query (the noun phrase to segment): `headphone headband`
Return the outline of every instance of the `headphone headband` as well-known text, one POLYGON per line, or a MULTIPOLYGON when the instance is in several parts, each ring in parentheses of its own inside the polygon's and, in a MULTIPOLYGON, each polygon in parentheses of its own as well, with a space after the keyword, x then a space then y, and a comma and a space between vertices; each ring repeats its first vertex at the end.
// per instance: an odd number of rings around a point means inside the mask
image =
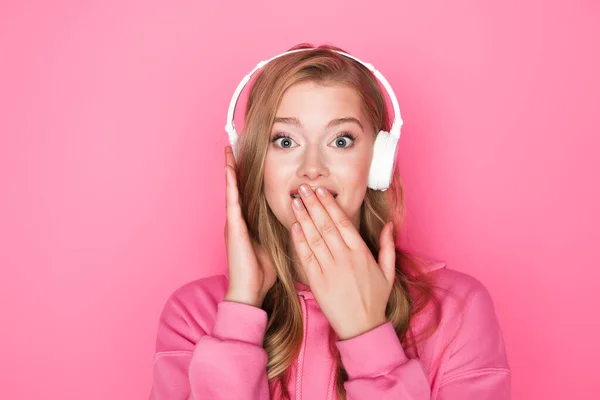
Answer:
MULTIPOLYGON (((238 135, 235 128, 234 117, 235 110, 240 94, 251 78, 256 72, 269 62, 285 55, 303 51, 320 50, 315 48, 306 48, 302 49, 291 50, 277 55, 267 60, 261 61, 246 75, 242 79, 235 90, 230 103, 227 116, 227 122, 225 129, 229 137, 230 143, 234 146, 238 139, 238 135)), ((385 77, 370 63, 364 62, 356 57, 344 52, 336 50, 330 50, 358 62, 371 71, 384 87, 392 104, 394 112, 394 120, 391 128, 389 134, 397 140, 400 135, 400 129, 403 123, 397 99, 391 86, 385 77)))

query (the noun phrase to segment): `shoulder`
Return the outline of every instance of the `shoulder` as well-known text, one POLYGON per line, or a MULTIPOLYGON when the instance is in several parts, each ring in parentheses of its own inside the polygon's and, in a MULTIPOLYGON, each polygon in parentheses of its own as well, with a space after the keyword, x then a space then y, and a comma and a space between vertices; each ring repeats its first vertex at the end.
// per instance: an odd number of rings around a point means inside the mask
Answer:
MULTIPOLYGON (((466 273, 451 269, 444 266, 428 273, 432 280, 436 296, 439 313, 439 323, 435 332, 427 341, 431 350, 436 354, 430 354, 432 362, 436 360, 448 363, 445 373, 450 374, 460 370, 470 369, 493 368, 508 369, 508 362, 506 357, 504 340, 492 297, 486 286, 478 279, 466 273)), ((423 323, 430 323, 433 319, 431 314, 424 318, 423 323)))
POLYGON ((443 268, 431 273, 434 289, 440 304, 442 313, 442 322, 448 323, 451 319, 457 325, 463 324, 466 320, 477 319, 482 323, 486 321, 491 324, 497 324, 494 302, 488 289, 480 280, 469 274, 448 268, 443 268))
POLYGON ((184 284, 175 290, 169 297, 167 301, 177 303, 183 306, 205 306, 218 303, 224 298, 227 290, 228 280, 225 275, 219 274, 200 278, 184 284))
POLYGON ((478 279, 471 275, 448 267, 444 261, 428 260, 421 266, 423 271, 432 284, 436 299, 442 308, 445 315, 464 312, 471 302, 485 303, 489 306, 493 306, 490 294, 486 286, 478 279))
POLYGON ((218 305, 224 298, 227 290, 228 280, 225 275, 213 275, 186 283, 174 290, 168 297, 161 312, 158 331, 157 351, 166 350, 162 347, 173 347, 173 341, 182 341, 179 345, 183 348, 187 344, 195 344, 202 335, 212 332, 213 327, 217 312, 218 305))
POLYGON ((448 305, 457 305, 455 302, 462 304, 474 301, 481 301, 485 298, 491 300, 491 296, 486 286, 480 280, 473 276, 463 272, 446 267, 430 272, 434 287, 440 298, 444 302, 451 303, 448 305))

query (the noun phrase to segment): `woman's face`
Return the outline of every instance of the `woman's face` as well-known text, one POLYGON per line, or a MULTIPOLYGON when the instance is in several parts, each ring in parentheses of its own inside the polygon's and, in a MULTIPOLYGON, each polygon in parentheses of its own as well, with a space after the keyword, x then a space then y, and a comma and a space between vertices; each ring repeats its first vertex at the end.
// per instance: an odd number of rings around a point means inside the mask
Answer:
POLYGON ((362 110, 361 99, 354 89, 340 84, 318 85, 312 82, 301 82, 290 87, 283 95, 271 133, 271 140, 266 157, 264 179, 264 188, 266 199, 271 209, 280 222, 289 230, 296 220, 291 204, 291 192, 297 192, 301 184, 306 183, 314 189, 321 186, 337 194, 336 201, 352 220, 355 227, 359 227, 361 205, 367 189, 368 177, 373 151, 374 136, 373 131, 362 110))

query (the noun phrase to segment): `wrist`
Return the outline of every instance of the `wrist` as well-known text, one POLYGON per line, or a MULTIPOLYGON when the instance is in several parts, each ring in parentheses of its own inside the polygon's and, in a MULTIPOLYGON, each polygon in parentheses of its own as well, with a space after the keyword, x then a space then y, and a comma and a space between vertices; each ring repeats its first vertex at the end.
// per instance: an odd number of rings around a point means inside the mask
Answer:
POLYGON ((224 301, 228 301, 233 302, 249 305, 259 308, 262 306, 263 300, 260 296, 231 292, 227 292, 226 297, 225 295, 224 301))
POLYGON ((352 339, 359 336, 371 331, 380 326, 388 322, 386 317, 384 317, 362 324, 348 327, 342 331, 336 332, 338 337, 341 341, 352 339))

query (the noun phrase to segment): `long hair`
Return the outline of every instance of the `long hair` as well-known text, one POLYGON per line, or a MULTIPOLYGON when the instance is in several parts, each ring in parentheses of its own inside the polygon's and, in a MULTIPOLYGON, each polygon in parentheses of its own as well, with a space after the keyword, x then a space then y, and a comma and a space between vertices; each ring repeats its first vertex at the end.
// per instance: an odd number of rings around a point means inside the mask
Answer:
MULTIPOLYGON (((288 253, 289 233, 270 209, 263 191, 264 165, 276 112, 285 91, 294 84, 309 81, 319 84, 342 84, 354 89, 360 96, 365 114, 375 129, 374 136, 380 130, 390 131, 390 120, 385 98, 377 80, 371 72, 359 63, 333 51, 342 48, 326 45, 317 47, 307 44, 300 44, 291 49, 311 48, 312 50, 287 54, 266 64, 251 84, 245 111, 245 123, 239 142, 237 173, 241 207, 251 238, 264 248, 274 264, 277 274, 276 282, 266 295, 262 307, 267 312, 268 322, 263 344, 268 356, 267 374, 272 392, 278 386, 283 398, 290 398, 287 389, 291 365, 299 354, 303 338, 302 313, 295 285, 298 277, 292 266, 288 253)), ((416 344, 433 332, 439 323, 439 308, 431 326, 423 332, 424 338, 417 338, 410 328, 411 319, 435 300, 432 284, 418 264, 420 258, 396 247, 396 278, 386 308, 387 321, 391 321, 404 349, 413 348, 416 355, 416 344)), ((362 205, 359 232, 375 258, 378 259, 380 233, 386 222, 393 221, 395 238, 402 226, 405 210, 402 184, 397 174, 393 174, 390 188, 385 192, 368 189, 362 205)), ((344 384, 348 377, 335 344, 335 333, 330 328, 329 347, 337 364, 336 383, 338 398, 346 399, 344 384)))

